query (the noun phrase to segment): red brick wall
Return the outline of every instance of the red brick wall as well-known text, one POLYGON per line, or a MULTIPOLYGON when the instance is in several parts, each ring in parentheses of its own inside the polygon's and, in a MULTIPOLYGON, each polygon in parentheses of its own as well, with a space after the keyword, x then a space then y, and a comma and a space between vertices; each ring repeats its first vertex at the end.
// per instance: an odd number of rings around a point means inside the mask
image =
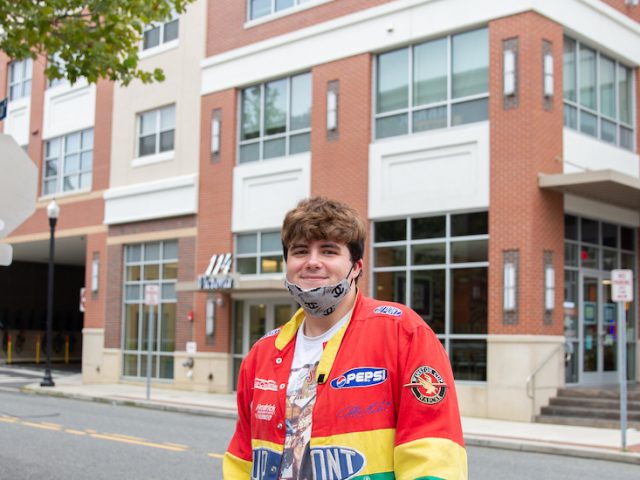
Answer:
POLYGON ((106 240, 107 234, 106 233, 87 235, 85 261, 85 302, 84 327, 89 328, 103 328, 105 316, 105 301, 107 285, 107 253, 106 240), (99 264, 98 292, 91 292, 92 276, 92 265, 94 254, 98 254, 99 264))
MULTIPOLYGON (((371 79, 372 57, 368 53, 315 67, 312 71, 313 83, 313 100, 311 142, 311 195, 323 195, 343 201, 358 210, 365 220, 368 216, 368 150, 371 139, 371 79), (338 108, 338 130, 328 138, 326 124, 326 99, 328 82, 339 81, 338 108)), ((369 242, 365 251, 365 271, 359 282, 360 287, 368 296, 368 272, 370 267, 367 254, 369 242)))
POLYGON ((614 8, 637 22, 640 22, 640 6, 634 6, 626 5, 624 0, 600 0, 604 3, 614 8))
MULTIPOLYGON (((201 129, 198 224, 195 277, 204 272, 213 253, 233 252, 233 236, 231 230, 233 169, 236 162, 236 132, 237 118, 236 101, 237 93, 233 89, 202 97, 201 129), (219 110, 221 116, 220 145, 220 156, 213 162, 211 155, 211 132, 212 114, 213 110, 219 110)), ((231 301, 227 294, 223 307, 217 307, 215 333, 212 344, 205 334, 205 318, 207 293, 197 293, 194 328, 198 349, 202 351, 229 352, 231 339, 231 301)))
POLYGON ((206 56, 210 56, 256 42, 327 21, 392 1, 393 0, 335 0, 276 19, 245 29, 244 25, 248 17, 247 9, 249 3, 245 0, 208 0, 206 56))
POLYGON ((563 195, 538 189, 538 172, 561 173, 563 118, 562 91, 562 27, 534 13, 525 13, 490 22, 490 141, 491 145, 489 230, 490 238, 489 260, 491 267, 489 274, 489 334, 538 334, 561 335, 563 331, 561 313, 563 287, 563 195), (502 296, 503 250, 519 250, 518 297, 518 323, 514 325, 503 325, 502 296), (503 109, 502 80, 502 41, 518 36, 518 108, 503 109), (555 280, 556 308, 550 325, 545 325, 543 319, 544 278, 543 257, 545 249, 552 252, 556 276, 555 280), (543 40, 551 41, 555 63, 554 99, 551 111, 544 110, 543 92, 542 45, 543 40))
MULTIPOLYGON (((46 64, 46 58, 40 55, 33 63, 31 93, 31 104, 28 155, 36 164, 40 173, 42 170, 43 156, 42 133, 44 102, 44 94, 47 82, 44 72, 46 64)), ((42 185, 41 176, 39 173, 37 193, 42 196, 42 185)))
MULTIPOLYGON (((86 200, 79 196, 77 197, 72 196, 55 200, 60 205, 60 214, 56 228, 57 236, 65 229, 78 228, 92 226, 102 226, 104 218, 104 201, 101 197, 97 198, 90 198, 86 200)), ((45 201, 36 206, 36 212, 30 217, 15 230, 9 238, 16 236, 41 233, 40 234, 48 234, 49 228, 46 208, 49 201, 45 201)), ((38 177, 38 182, 41 183, 41 176, 39 172, 38 177)))
MULTIPOLYGON (((105 348, 120 348, 123 316, 123 281, 124 267, 123 260, 125 244, 115 244, 106 246, 106 258, 105 266, 107 270, 105 307, 104 312, 105 348)), ((164 219, 113 226, 109 228, 109 238, 116 238, 120 236, 141 233, 148 233, 193 227, 195 223, 195 216, 187 216, 170 219, 164 219)), ((194 308, 193 300, 194 296, 189 292, 178 292, 177 297, 178 305, 176 323, 176 349, 184 349, 184 342, 191 339, 189 332, 190 323, 187 319, 187 313, 194 308)), ((191 237, 178 238, 178 282, 194 281, 194 247, 195 239, 191 237)))
POLYGON ((110 148, 111 144, 112 122, 113 96, 114 86, 113 82, 107 81, 99 81, 96 86, 96 107, 94 135, 93 169, 92 186, 92 191, 101 190, 106 190, 109 186, 109 182, 111 154, 110 148))

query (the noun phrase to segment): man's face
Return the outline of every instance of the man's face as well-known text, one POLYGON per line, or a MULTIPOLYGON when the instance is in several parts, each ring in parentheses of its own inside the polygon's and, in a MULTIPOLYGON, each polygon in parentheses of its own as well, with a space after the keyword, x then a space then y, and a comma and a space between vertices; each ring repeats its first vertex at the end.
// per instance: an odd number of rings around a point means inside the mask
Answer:
POLYGON ((316 240, 308 241, 303 239, 292 242, 288 249, 287 266, 287 277, 288 281, 297 285, 304 289, 309 289, 337 283, 343 279, 349 274, 348 281, 350 281, 358 276, 362 268, 362 260, 356 261, 353 269, 349 272, 353 264, 349 250, 345 244, 329 240, 316 240))

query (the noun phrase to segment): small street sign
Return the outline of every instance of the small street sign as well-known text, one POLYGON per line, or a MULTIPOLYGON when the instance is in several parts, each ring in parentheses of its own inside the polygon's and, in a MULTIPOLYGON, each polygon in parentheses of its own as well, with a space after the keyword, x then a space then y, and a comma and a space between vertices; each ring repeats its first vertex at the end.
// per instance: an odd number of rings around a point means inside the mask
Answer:
POLYGON ((79 311, 81 312, 85 312, 86 304, 86 289, 87 288, 84 287, 80 288, 80 294, 79 311))
POLYGON ((150 306, 154 306, 158 305, 159 301, 159 285, 145 285, 145 305, 150 306))
POLYGON ((616 302, 633 302, 633 274, 632 270, 612 270, 611 275, 612 300, 616 302))

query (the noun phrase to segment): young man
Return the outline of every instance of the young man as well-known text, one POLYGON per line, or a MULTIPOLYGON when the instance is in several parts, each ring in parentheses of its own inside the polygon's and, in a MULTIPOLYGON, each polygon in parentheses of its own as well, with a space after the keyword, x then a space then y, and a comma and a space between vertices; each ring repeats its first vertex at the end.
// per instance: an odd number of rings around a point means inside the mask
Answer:
POLYGON ((223 461, 224 479, 280 480, 397 479, 463 480, 467 478, 467 463, 453 378, 447 355, 440 342, 421 317, 403 305, 364 297, 356 287, 363 265, 366 224, 355 210, 339 202, 316 196, 301 202, 285 216, 282 232, 287 288, 302 307, 286 325, 267 334, 255 344, 241 366, 237 390, 238 418, 236 430, 223 461))

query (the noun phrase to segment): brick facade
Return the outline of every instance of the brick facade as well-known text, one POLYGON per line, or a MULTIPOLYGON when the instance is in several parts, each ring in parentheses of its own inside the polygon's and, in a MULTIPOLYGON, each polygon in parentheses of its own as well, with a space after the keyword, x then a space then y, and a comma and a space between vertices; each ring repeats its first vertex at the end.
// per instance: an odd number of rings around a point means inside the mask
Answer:
POLYGON ((563 133, 562 86, 562 27, 534 13, 525 13, 490 22, 490 127, 491 147, 489 230, 489 262, 492 267, 489 272, 489 334, 534 334, 559 335, 563 334, 560 308, 555 310, 552 323, 545 323, 540 305, 544 286, 543 257, 545 249, 553 253, 556 279, 556 305, 561 305, 563 292, 563 195, 541 190, 537 184, 537 172, 558 173, 562 171, 562 137, 563 133), (519 250, 518 324, 505 324, 502 320, 502 251, 519 250), (517 38, 519 47, 517 60, 519 104, 517 108, 504 109, 503 104, 502 81, 502 46, 504 39, 517 38), (543 41, 551 42, 554 58, 554 102, 551 111, 544 108, 542 55, 543 41))

